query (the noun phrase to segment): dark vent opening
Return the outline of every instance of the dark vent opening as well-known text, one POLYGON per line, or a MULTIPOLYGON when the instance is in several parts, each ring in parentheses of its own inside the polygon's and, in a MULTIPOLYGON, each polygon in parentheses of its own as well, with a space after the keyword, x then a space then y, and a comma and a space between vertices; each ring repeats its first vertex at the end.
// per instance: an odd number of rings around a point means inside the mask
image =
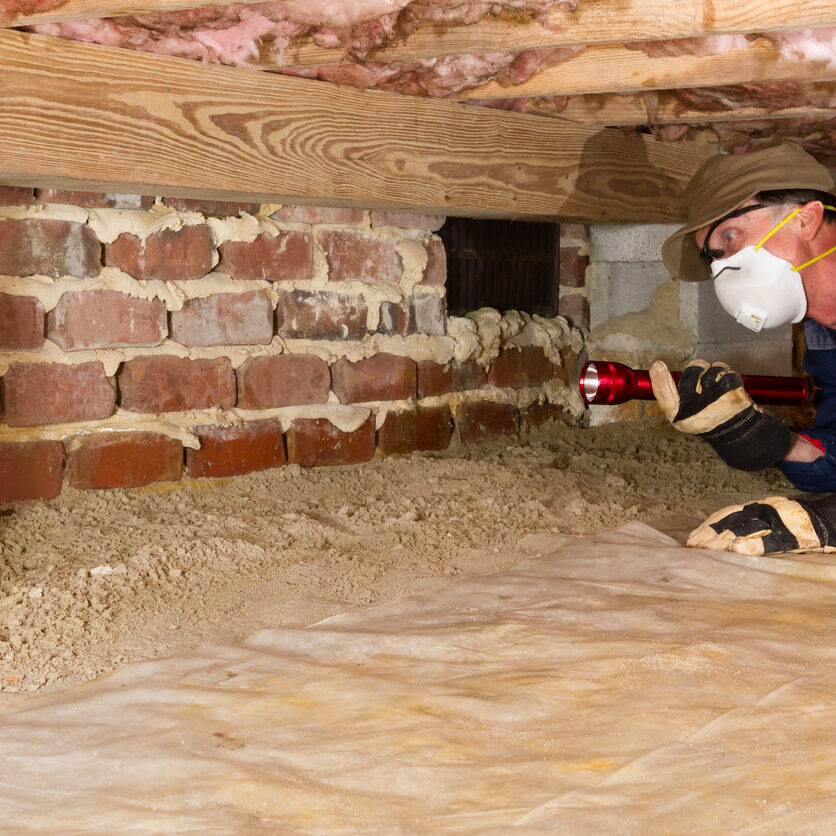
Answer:
POLYGON ((559 225, 555 223, 530 223, 504 220, 457 218, 449 218, 438 234, 443 240, 447 256, 447 297, 448 313, 459 316, 482 307, 492 307, 502 311, 513 309, 550 317, 558 314, 559 274, 559 225))

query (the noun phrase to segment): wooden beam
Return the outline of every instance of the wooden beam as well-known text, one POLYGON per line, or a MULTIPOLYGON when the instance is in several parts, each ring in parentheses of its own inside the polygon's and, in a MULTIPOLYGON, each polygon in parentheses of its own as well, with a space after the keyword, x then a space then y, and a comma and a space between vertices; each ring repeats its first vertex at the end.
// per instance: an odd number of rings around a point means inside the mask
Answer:
POLYGON ((600 131, 527 115, 502 112, 448 102, 357 90, 301 79, 0 30, 0 184, 23 185, 237 200, 401 208, 444 214, 503 217, 637 221, 668 221, 680 218, 682 186, 712 149, 701 144, 658 144, 650 137, 625 138, 619 131, 600 131))
POLYGON ((612 44, 589 47, 575 58, 539 72, 522 84, 506 87, 494 81, 458 94, 458 100, 477 100, 539 96, 631 92, 643 90, 724 86, 728 85, 774 81, 836 81, 836 70, 827 68, 827 61, 805 62, 784 59, 768 41, 759 40, 749 48, 733 50, 724 54, 650 57, 643 52, 612 44))
POLYGON ((591 126, 640 126, 650 124, 701 124, 711 122, 728 122, 758 119, 819 118, 833 118, 835 114, 831 103, 836 99, 836 89, 831 83, 817 98, 814 88, 799 96, 808 103, 796 107, 772 110, 757 106, 704 109, 689 107, 671 92, 661 91, 650 94, 607 94, 570 97, 564 108, 549 99, 528 99, 526 113, 552 116, 591 126))
MULTIPOLYGON (((376 61, 400 61, 449 55, 546 48, 577 44, 617 43, 746 32, 829 27, 836 25, 832 0, 646 0, 583 0, 575 13, 555 8, 541 21, 510 15, 484 19, 472 25, 460 26, 425 24, 405 41, 391 44, 376 53, 376 61)), ((109 17, 225 5, 229 0, 47 0, 48 9, 41 1, 41 10, 3 14, 0 0, 0 24, 19 26, 72 19, 109 17)), ((344 52, 340 49, 323 49, 308 41, 288 46, 284 53, 285 66, 308 66, 338 62, 344 52)))

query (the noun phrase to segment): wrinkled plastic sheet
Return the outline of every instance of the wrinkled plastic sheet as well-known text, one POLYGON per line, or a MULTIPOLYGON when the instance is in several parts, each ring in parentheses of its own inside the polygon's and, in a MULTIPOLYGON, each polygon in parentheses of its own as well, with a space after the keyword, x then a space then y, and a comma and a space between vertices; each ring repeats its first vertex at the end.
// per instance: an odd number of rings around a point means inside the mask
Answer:
POLYGON ((241 646, 212 646, 185 656, 128 666, 93 683, 30 699, 1 711, 0 808, 2 832, 158 834, 396 833, 725 834, 823 834, 836 829, 836 563, 820 556, 744 557, 685 549, 655 530, 636 524, 597 538, 581 539, 513 571, 456 583, 437 591, 321 622, 309 628, 263 631, 241 646))

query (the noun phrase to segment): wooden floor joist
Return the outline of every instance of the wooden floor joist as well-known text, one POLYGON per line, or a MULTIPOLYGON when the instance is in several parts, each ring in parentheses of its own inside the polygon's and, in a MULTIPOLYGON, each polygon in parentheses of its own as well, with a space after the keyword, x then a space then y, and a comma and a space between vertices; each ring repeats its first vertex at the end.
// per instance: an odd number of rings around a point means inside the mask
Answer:
POLYGON ((0 183, 135 193, 409 209, 437 213, 479 216, 637 221, 667 221, 681 217, 681 188, 711 149, 696 144, 661 144, 648 137, 625 138, 618 130, 598 131, 549 119, 446 102, 342 88, 316 82, 2 30, 0 38, 0 183))
POLYGON ((744 121, 749 120, 803 118, 807 119, 834 118, 836 112, 830 102, 836 101, 836 85, 830 84, 830 91, 822 90, 819 103, 812 103, 796 107, 772 110, 757 106, 737 106, 727 109, 697 109, 684 103, 671 92, 661 91, 645 94, 630 94, 626 95, 606 94, 571 97, 565 107, 556 106, 548 100, 529 99, 526 112, 557 117, 592 126, 632 126, 744 121))
POLYGON ((707 87, 775 81, 836 81, 836 70, 828 69, 826 61, 808 62, 796 61, 782 57, 770 43, 762 39, 749 48, 737 49, 721 54, 650 57, 642 51, 611 44, 588 47, 583 53, 565 62, 538 72, 522 84, 507 86, 492 82, 458 94, 460 100, 477 100, 539 96, 631 92, 644 90, 707 87))

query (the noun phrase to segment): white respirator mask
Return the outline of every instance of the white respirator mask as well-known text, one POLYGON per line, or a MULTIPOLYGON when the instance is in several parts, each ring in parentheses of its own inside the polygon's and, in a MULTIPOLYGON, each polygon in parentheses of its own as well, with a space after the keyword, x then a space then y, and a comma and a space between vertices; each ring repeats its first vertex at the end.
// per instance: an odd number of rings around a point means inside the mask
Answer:
MULTIPOLYGON (((835 251, 835 247, 797 267, 762 248, 764 243, 803 208, 799 206, 771 230, 755 246, 748 246, 726 258, 713 260, 710 265, 716 295, 722 307, 739 323, 755 332, 801 321, 806 312, 807 301, 800 271, 835 251)), ((826 205, 825 209, 835 209, 826 205)))

